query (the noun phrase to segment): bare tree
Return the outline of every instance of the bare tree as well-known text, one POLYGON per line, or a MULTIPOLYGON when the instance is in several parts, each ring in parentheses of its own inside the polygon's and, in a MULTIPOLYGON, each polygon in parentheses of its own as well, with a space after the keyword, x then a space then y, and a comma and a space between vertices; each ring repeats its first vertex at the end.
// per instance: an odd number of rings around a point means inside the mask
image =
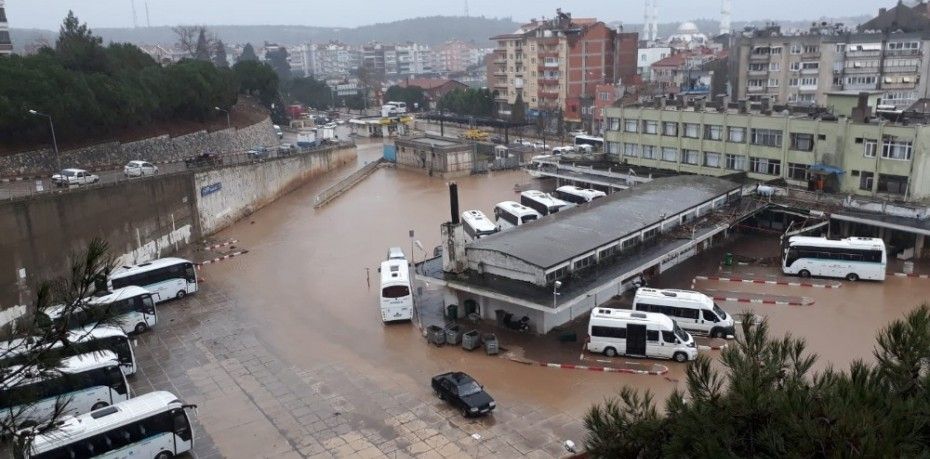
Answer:
POLYGON ((179 49, 183 51, 190 57, 194 56, 197 50, 198 40, 201 34, 205 34, 207 29, 203 26, 177 26, 172 29, 178 40, 176 46, 179 49))

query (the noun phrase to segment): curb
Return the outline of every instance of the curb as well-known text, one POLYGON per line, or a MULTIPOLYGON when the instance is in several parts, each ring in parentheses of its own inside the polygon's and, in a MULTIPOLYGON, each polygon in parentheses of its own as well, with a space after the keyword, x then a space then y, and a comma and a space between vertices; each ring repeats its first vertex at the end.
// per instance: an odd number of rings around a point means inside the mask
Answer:
POLYGON ((814 304, 813 299, 808 302, 783 301, 763 299, 747 298, 723 297, 715 297, 717 296, 711 298, 716 301, 720 301, 742 303, 762 304, 773 305, 800 306, 809 306, 814 304))
POLYGON ((213 264, 225 260, 249 253, 248 249, 232 253, 219 257, 201 262, 196 264, 198 269, 204 265, 213 264))
POLYGON ((912 274, 904 273, 893 273, 894 276, 897 277, 920 278, 918 279, 930 279, 930 275, 926 274, 922 274, 910 273, 912 274))
POLYGON ((715 345, 711 346, 707 345, 697 345, 698 350, 707 351, 719 351, 727 348, 727 343, 725 343, 721 345, 715 345))
POLYGON ((204 246, 203 249, 206 250, 212 250, 230 245, 237 243, 239 241, 234 239, 227 242, 210 245, 204 246))
POLYGON ((540 366, 551 368, 566 369, 592 371, 610 373, 622 373, 642 375, 648 375, 661 376, 667 374, 669 370, 667 367, 663 366, 664 370, 655 371, 647 370, 640 370, 621 368, 594 366, 568 364, 546 363, 539 363, 540 366))
POLYGON ((843 285, 839 283, 831 284, 818 284, 807 282, 800 282, 778 281, 771 280, 733 277, 700 276, 695 276, 692 282, 703 280, 710 281, 733 282, 761 284, 778 285, 783 285, 797 287, 828 288, 839 288, 843 285))
POLYGON ((18 177, 14 177, 4 178, 0 179, 0 183, 7 183, 25 181, 38 180, 42 180, 51 177, 37 176, 20 176, 18 177))

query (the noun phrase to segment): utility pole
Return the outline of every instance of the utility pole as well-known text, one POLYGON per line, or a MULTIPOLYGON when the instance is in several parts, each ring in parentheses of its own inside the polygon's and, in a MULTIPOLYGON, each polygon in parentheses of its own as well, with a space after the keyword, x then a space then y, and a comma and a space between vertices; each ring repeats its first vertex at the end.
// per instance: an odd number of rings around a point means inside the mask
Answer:
POLYGON ((225 110, 217 106, 216 108, 215 106, 215 110, 224 112, 226 116, 227 122, 227 129, 231 129, 230 115, 228 110, 225 110))
POLYGON ((51 116, 47 114, 41 113, 35 110, 29 110, 28 112, 33 115, 38 116, 46 117, 48 119, 53 143, 53 146, 56 158, 58 173, 61 174, 62 170, 60 154, 58 146, 52 118, 51 116))

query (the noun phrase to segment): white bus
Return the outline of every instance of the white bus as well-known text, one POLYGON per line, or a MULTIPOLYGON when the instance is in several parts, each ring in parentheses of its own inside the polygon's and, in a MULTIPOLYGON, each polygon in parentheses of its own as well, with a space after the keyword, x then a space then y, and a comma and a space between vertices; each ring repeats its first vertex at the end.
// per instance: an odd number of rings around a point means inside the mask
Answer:
POLYGON ((463 228, 465 233, 470 240, 474 241, 498 232, 497 226, 487 218, 485 214, 479 210, 469 210, 462 213, 463 228))
POLYGON ((117 458, 143 458, 167 459, 192 451, 194 440, 188 409, 195 409, 196 405, 186 405, 173 394, 163 391, 149 393, 79 416, 64 420, 57 428, 48 432, 30 437, 14 446, 13 459, 63 459, 96 457, 117 458))
POLYGON ((834 240, 818 237, 792 236, 783 247, 782 269, 785 274, 798 275, 802 277, 817 276, 843 278, 852 281, 863 279, 884 281, 886 273, 887 256, 884 240, 877 238, 852 237, 840 240, 834 240))
POLYGON ((180 299, 189 294, 197 292, 198 288, 198 282, 195 266, 191 261, 178 258, 164 258, 133 266, 124 266, 114 271, 109 278, 111 285, 114 289, 133 285, 145 288, 156 295, 156 302, 161 302, 174 298, 180 299))
POLYGON ((154 299, 151 293, 146 289, 134 286, 117 289, 105 295, 88 299, 85 304, 74 309, 70 317, 63 317, 66 307, 62 305, 50 307, 38 313, 38 319, 42 321, 59 323, 68 319, 67 326, 73 330, 94 325, 100 322, 100 318, 105 318, 121 328, 124 333, 141 333, 156 325, 157 321, 157 313, 154 299))
POLYGON ((513 201, 505 201, 497 204, 494 209, 495 219, 497 223, 498 227, 501 231, 523 225, 536 220, 543 216, 535 210, 513 201))
POLYGON ((0 419, 12 420, 21 426, 37 425, 50 419, 60 402, 67 402, 62 415, 78 415, 129 399, 131 391, 115 354, 109 351, 100 351, 63 359, 59 367, 52 369, 44 369, 34 366, 24 368, 20 367, 12 367, 5 370, 16 376, 7 379, 0 389, 0 419))
POLYGON ((595 308, 590 315, 588 331, 589 337, 587 348, 590 352, 601 353, 609 357, 623 354, 631 356, 672 359, 678 362, 693 360, 697 357, 697 348, 691 335, 682 329, 670 318, 662 314, 603 308, 595 308))
MULTIPOLYGON (((604 139, 600 137, 591 136, 582 134, 583 135, 576 135, 574 138, 574 146, 588 146, 596 152, 600 152, 603 151, 604 143, 604 139)), ((590 153, 591 151, 585 147, 586 152, 590 153)))
POLYGON ((528 190, 521 193, 521 204, 535 210, 544 216, 556 213, 560 210, 569 206, 568 202, 554 197, 547 193, 537 190, 528 190))
POLYGON ((409 277, 409 266, 405 259, 393 259, 382 262, 379 270, 381 275, 380 300, 380 306, 383 322, 412 320, 413 314, 413 300, 409 277))
POLYGON ((0 343, 0 368, 6 368, 16 365, 27 365, 34 362, 37 353, 42 353, 39 359, 63 359, 82 354, 106 351, 112 351, 116 356, 125 375, 130 376, 136 372, 136 362, 132 345, 129 338, 120 328, 105 326, 74 330, 68 332, 67 339, 70 344, 66 347, 60 339, 50 344, 46 343, 40 347, 35 344, 37 338, 32 337, 13 340, 0 343))
POLYGON ((735 336, 735 320, 721 308, 708 296, 698 292, 692 291, 668 289, 662 290, 642 287, 636 290, 632 308, 638 311, 664 314, 672 319, 682 328, 690 332, 710 336, 714 338, 725 338, 735 336))
POLYGON ((580 188, 580 187, 570 185, 566 185, 557 188, 555 192, 555 197, 572 204, 581 204, 588 203, 596 199, 606 197, 606 193, 597 190, 580 188))

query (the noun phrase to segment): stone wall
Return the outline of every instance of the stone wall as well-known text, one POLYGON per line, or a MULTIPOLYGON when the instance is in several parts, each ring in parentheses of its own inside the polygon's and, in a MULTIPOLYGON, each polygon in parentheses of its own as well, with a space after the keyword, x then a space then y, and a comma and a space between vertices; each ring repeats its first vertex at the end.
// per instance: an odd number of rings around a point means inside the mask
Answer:
POLYGON ((300 155, 272 159, 257 163, 219 168, 194 174, 194 187, 196 194, 196 208, 199 215, 199 225, 204 235, 212 234, 228 226, 303 184, 311 178, 355 160, 357 156, 356 147, 350 144, 327 148, 300 155))
MULTIPOLYGON (((268 146, 277 145, 279 141, 273 129, 269 118, 258 123, 241 129, 232 128, 212 132, 200 131, 176 137, 165 135, 128 143, 110 142, 77 149, 62 151, 61 167, 78 167, 86 169, 97 169, 113 167, 120 167, 131 160, 144 160, 156 162, 175 161, 207 151, 216 152, 232 152, 243 151, 255 146, 268 146)), ((26 175, 48 175, 57 168, 54 151, 49 148, 0 157, 0 176, 26 175)))

